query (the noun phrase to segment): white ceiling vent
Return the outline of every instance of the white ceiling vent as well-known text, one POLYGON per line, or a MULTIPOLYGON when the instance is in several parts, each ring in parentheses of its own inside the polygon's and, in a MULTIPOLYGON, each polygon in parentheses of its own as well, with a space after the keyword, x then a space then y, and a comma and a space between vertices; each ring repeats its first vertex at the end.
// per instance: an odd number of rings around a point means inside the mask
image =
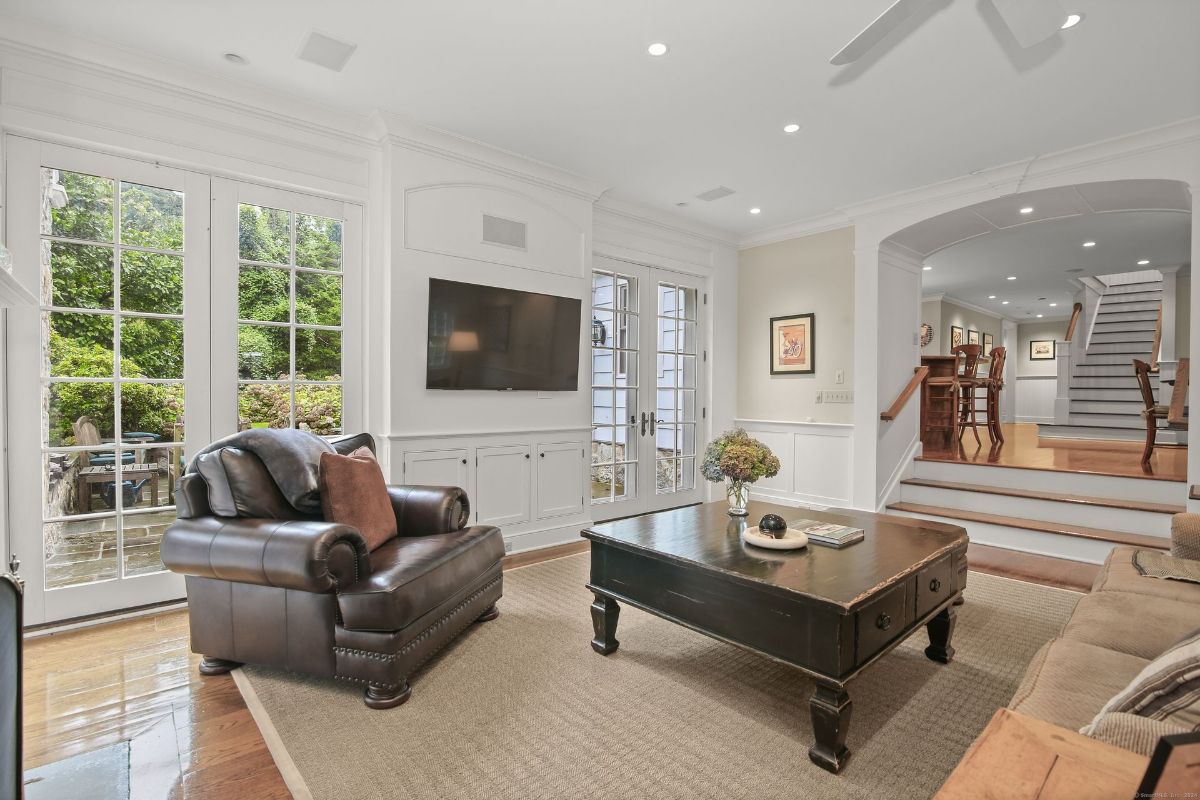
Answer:
POLYGON ((732 195, 736 191, 724 186, 719 186, 696 195, 697 198, 705 201, 710 202, 732 195))
POLYGON ((298 54, 300 59, 326 68, 339 73, 356 50, 357 45, 344 42, 311 30, 302 45, 298 54))
POLYGON ((483 242, 518 249, 526 250, 526 237, 527 227, 525 223, 483 214, 483 242))

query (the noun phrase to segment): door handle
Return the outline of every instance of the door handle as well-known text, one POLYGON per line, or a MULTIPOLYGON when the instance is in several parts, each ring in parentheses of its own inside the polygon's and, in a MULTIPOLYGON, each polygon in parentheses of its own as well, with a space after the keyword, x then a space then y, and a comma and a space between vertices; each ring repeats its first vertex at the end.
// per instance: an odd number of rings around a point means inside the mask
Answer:
POLYGON ((640 416, 641 420, 641 426, 640 435, 645 437, 647 430, 648 418, 647 413, 643 411, 640 416))
POLYGON ((655 435, 656 425, 656 412, 651 412, 650 417, 650 422, 649 431, 651 435, 655 435))

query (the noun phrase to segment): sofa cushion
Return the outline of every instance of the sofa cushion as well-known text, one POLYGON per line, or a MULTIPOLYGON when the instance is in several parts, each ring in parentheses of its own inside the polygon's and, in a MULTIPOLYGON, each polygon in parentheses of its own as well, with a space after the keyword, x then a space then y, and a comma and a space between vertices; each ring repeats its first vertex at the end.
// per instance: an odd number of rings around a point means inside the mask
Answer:
POLYGON ((1075 731, 1089 723, 1103 706, 1150 662, 1144 659, 1074 640, 1058 638, 1049 642, 1035 654, 1020 686, 1010 703, 1009 708, 1075 731))
POLYGON ((1196 604, 1128 592, 1107 591, 1087 595, 1081 598, 1061 634, 1063 638, 1083 642, 1148 660, 1156 658, 1190 632, 1200 623, 1200 608, 1196 604))
POLYGON ((370 554, 371 574, 340 593, 338 601, 344 627, 355 630, 392 631, 400 630, 427 612, 453 597, 458 591, 498 563, 504 554, 503 539, 498 528, 476 526, 453 532, 429 536, 396 537, 370 554))
POLYGON ((1131 592, 1196 604, 1200 604, 1200 586, 1184 582, 1150 577, 1140 574, 1133 561, 1137 549, 1132 547, 1116 547, 1112 551, 1094 582, 1091 592, 1112 591, 1131 592))
POLYGON ((1200 630, 1195 630, 1144 667, 1125 688, 1109 700, 1090 724, 1080 732, 1091 734, 1103 717, 1112 712, 1124 712, 1181 725, 1191 730, 1200 730, 1200 630))
POLYGON ((1171 554, 1178 558, 1193 560, 1200 560, 1200 514, 1188 513, 1181 513, 1173 516, 1172 521, 1172 541, 1171 554))
POLYGON ((382 471, 372 452, 364 446, 345 456, 334 453, 322 453, 320 459, 320 491, 325 520, 357 528, 365 539, 369 549, 373 551, 397 536, 398 526, 382 471))
POLYGON ((1188 728, 1178 723, 1148 718, 1125 712, 1111 712, 1098 715, 1092 726, 1090 736, 1096 739, 1121 748, 1148 756, 1152 755, 1160 737, 1189 732, 1188 728))
POLYGON ((195 462, 195 467, 205 482, 209 509, 217 516, 268 519, 303 519, 308 518, 288 503, 263 463, 254 453, 235 447, 225 447, 200 455, 195 462))

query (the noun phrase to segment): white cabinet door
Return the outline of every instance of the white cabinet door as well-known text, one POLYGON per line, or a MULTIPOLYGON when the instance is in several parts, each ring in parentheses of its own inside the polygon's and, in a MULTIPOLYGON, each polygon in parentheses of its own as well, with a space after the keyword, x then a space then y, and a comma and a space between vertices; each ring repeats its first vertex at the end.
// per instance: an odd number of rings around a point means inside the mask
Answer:
POLYGON ((531 451, 528 445, 481 447, 476 450, 477 461, 475 503, 478 524, 501 526, 527 522, 530 517, 531 490, 530 469, 531 451))
POLYGON ((466 449, 448 449, 446 450, 405 452, 403 462, 403 484, 410 485, 453 486, 468 489, 468 455, 466 449))
POLYGON ((536 466, 537 481, 536 504, 538 519, 542 519, 583 513, 584 508, 583 485, 584 446, 578 442, 539 444, 536 466))

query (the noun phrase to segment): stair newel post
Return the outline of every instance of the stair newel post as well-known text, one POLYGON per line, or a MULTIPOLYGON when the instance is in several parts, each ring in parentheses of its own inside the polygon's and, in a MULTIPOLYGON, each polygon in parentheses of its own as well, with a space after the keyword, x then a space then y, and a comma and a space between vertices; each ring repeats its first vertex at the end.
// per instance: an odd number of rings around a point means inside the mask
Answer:
POLYGON ((1056 346, 1056 367, 1057 371, 1056 388, 1056 394, 1054 404, 1054 418, 1057 425, 1069 425, 1070 407, 1070 399, 1069 394, 1071 379, 1071 366, 1073 343, 1069 342, 1057 341, 1056 346))

